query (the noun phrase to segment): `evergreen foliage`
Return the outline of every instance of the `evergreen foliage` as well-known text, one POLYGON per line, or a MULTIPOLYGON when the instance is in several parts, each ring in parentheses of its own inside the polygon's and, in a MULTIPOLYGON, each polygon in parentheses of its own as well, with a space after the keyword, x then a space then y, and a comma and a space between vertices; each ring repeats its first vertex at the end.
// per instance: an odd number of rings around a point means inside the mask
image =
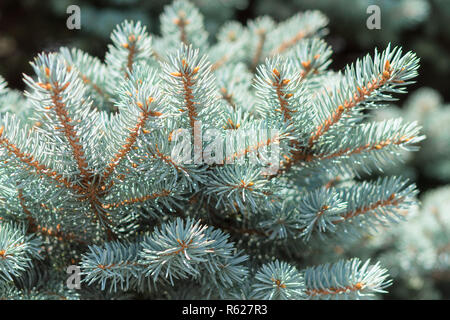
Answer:
POLYGON ((404 93, 417 74, 418 59, 414 53, 389 46, 364 57, 337 73, 328 69, 332 51, 321 37, 327 33, 327 18, 319 11, 306 11, 278 24, 266 15, 244 26, 230 21, 217 34, 217 43, 210 45, 200 12, 188 1, 178 0, 164 10, 160 36, 151 36, 140 22, 125 21, 113 31, 104 62, 77 49, 62 48, 56 52, 39 54, 32 63, 35 76, 24 76, 27 88, 23 96, 25 112, 12 108, 11 91, 2 84, 0 91, 0 276, 0 297, 34 299, 61 297, 114 299, 131 297, 158 298, 238 298, 242 299, 369 298, 384 291, 390 284, 385 267, 355 258, 314 266, 304 253, 313 245, 326 246, 328 241, 349 241, 403 219, 398 209, 407 210, 415 204, 416 186, 401 177, 386 177, 373 181, 359 181, 358 172, 377 170, 398 159, 402 150, 414 150, 423 137, 417 124, 399 119, 373 122, 364 115, 395 99, 393 94, 404 93), (82 289, 74 291, 64 285, 68 265, 79 265, 82 272, 82 289))

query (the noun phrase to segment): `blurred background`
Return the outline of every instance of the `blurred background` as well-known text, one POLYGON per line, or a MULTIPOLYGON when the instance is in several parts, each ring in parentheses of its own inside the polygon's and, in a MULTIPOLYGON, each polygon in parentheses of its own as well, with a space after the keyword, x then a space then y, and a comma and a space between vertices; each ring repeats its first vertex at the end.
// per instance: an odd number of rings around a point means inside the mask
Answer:
MULTIPOLYGON (((399 96, 395 104, 375 113, 375 117, 382 119, 399 116, 420 122, 427 137, 418 153, 403 155, 405 164, 387 169, 387 174, 400 174, 409 176, 418 186, 422 203, 407 224, 394 228, 381 237, 364 239, 364 247, 360 244, 343 252, 338 250, 340 255, 355 254, 380 259, 389 267, 395 279, 391 292, 386 298, 450 298, 450 77, 450 0, 234 0, 191 0, 204 16, 204 21, 212 43, 216 40, 214 36, 225 21, 236 20, 244 24, 248 21, 262 15, 269 15, 277 21, 281 21, 302 10, 317 9, 325 13, 330 20, 327 40, 334 50, 332 69, 338 70, 369 52, 373 53, 374 47, 383 48, 389 43, 402 46, 404 51, 414 51, 422 59, 417 83, 411 86, 407 95, 399 96), (377 4, 381 10, 381 30, 369 30, 365 25, 369 15, 366 11, 370 4, 377 4)), ((0 73, 6 80, 11 88, 23 90, 22 73, 32 74, 29 63, 38 52, 55 50, 61 46, 77 47, 103 60, 111 31, 116 25, 126 19, 140 20, 147 25, 151 33, 159 34, 159 15, 171 1, 155 0, 150 1, 136 0, 1 0, 0 5, 0 73), (74 4, 81 8, 81 30, 70 30, 66 27, 67 7, 74 4)))

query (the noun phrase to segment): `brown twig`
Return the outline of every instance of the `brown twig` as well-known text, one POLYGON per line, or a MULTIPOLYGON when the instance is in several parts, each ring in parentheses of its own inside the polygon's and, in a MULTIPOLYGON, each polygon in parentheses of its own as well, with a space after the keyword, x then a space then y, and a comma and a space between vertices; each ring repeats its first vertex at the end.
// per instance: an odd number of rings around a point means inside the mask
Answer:
POLYGON ((312 148, 315 142, 329 130, 329 128, 340 120, 344 114, 363 101, 375 91, 385 84, 391 77, 393 71, 388 60, 386 62, 384 67, 384 71, 381 75, 381 79, 376 78, 365 86, 363 88, 357 87, 357 93, 354 93, 353 97, 349 98, 350 99, 344 101, 343 105, 339 105, 337 108, 324 123, 318 126, 316 130, 311 136, 309 140, 309 148, 312 148))
POLYGON ((291 114, 295 112, 296 111, 291 110, 288 108, 289 104, 287 100, 292 97, 291 93, 287 94, 283 92, 283 88, 290 83, 290 79, 282 79, 281 80, 279 71, 275 68, 274 68, 272 72, 276 80, 276 81, 272 82, 272 85, 276 88, 276 92, 279 103, 280 108, 275 110, 282 112, 283 116, 283 120, 286 122, 292 118, 291 114))
POLYGON ((180 12, 178 18, 176 18, 172 21, 179 27, 180 31, 180 41, 186 45, 189 45, 185 28, 190 22, 189 21, 185 19, 185 15, 184 12, 180 12))
POLYGON ((319 295, 334 295, 350 291, 352 291, 352 292, 361 290, 365 287, 365 283, 359 282, 358 283, 340 288, 334 288, 332 287, 324 289, 308 289, 306 290, 306 294, 312 297, 319 295))

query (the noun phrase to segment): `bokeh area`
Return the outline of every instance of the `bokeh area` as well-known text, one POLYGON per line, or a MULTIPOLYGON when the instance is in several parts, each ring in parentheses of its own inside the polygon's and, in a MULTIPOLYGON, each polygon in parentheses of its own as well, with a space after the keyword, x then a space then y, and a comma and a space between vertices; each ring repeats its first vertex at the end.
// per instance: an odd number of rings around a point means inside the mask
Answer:
MULTIPOLYGON (((279 22, 299 11, 318 9, 329 17, 328 34, 325 38, 334 50, 332 69, 339 70, 377 47, 384 48, 389 43, 400 46, 406 51, 415 51, 421 60, 418 78, 405 95, 371 116, 381 119, 400 117, 419 122, 427 139, 422 142, 420 151, 413 154, 403 154, 404 165, 388 168, 385 174, 408 176, 419 187, 421 204, 417 211, 410 213, 407 222, 388 230, 380 236, 366 238, 353 247, 338 252, 342 256, 370 257, 381 262, 388 267, 395 281, 386 299, 450 299, 450 65, 450 0, 444 0, 215 0, 191 0, 201 11, 211 42, 215 42, 215 34, 226 21, 236 20, 243 24, 259 16, 268 15, 279 22), (380 7, 381 19, 380 29, 369 29, 366 24, 369 14, 366 9, 372 4, 380 7)), ((103 60, 111 32, 117 24, 126 19, 142 21, 154 33, 159 33, 159 16, 171 1, 115 0, 88 1, 84 0, 1 0, 0 5, 0 73, 8 83, 9 87, 20 90, 25 88, 22 74, 32 74, 30 62, 39 52, 55 50, 61 46, 77 47, 103 60), (78 5, 81 10, 81 30, 70 30, 66 27, 67 9, 71 5, 78 5)))

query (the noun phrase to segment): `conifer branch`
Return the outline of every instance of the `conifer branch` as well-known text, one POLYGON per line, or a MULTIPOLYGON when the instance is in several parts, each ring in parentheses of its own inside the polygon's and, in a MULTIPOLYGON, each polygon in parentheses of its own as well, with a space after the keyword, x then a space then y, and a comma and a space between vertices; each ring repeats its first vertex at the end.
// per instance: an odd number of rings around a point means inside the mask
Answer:
POLYGON ((288 108, 289 104, 287 100, 292 97, 293 93, 285 93, 283 92, 283 88, 292 80, 290 79, 282 79, 281 80, 279 71, 275 68, 272 71, 272 72, 274 76, 275 80, 272 84, 276 89, 276 93, 279 103, 279 110, 283 115, 283 119, 285 122, 292 119, 291 113, 296 112, 288 108))
MULTIPOLYGON (((79 138, 74 126, 71 124, 72 120, 69 116, 66 109, 65 110, 65 105, 62 101, 61 93, 66 90, 70 83, 68 82, 61 86, 56 82, 52 84, 50 82, 45 85, 47 90, 51 91, 51 98, 53 105, 48 108, 54 109, 58 119, 62 126, 63 133, 66 137, 68 142, 72 149, 72 153, 80 171, 82 177, 85 183, 91 179, 91 174, 88 169, 88 165, 85 156, 85 152, 79 138)), ((49 70, 48 68, 45 70, 49 70)))
POLYGON ((348 112, 353 108, 363 101, 368 97, 376 90, 377 90, 386 84, 392 78, 393 70, 390 65, 389 60, 386 60, 383 73, 379 75, 365 86, 355 88, 357 89, 353 96, 343 102, 343 105, 339 105, 337 108, 324 123, 318 126, 316 132, 310 137, 309 142, 309 148, 312 148, 313 144, 317 140, 329 130, 331 126, 338 122, 346 112, 348 112))
POLYGON ((181 11, 178 14, 178 18, 175 18, 173 22, 178 26, 180 34, 180 40, 183 44, 188 45, 189 45, 189 43, 187 37, 185 27, 189 24, 189 20, 186 20, 185 17, 185 13, 181 11))
POLYGON ((185 104, 184 108, 179 110, 183 112, 187 111, 189 119, 190 126, 192 130, 192 135, 194 135, 194 126, 196 119, 198 115, 196 111, 193 92, 192 87, 194 83, 193 76, 198 72, 199 68, 195 67, 189 72, 189 67, 185 59, 181 60, 182 69, 176 72, 170 74, 175 77, 180 77, 182 81, 184 90, 184 98, 185 104))
POLYGON ((354 298, 358 296, 364 296, 369 297, 379 292, 383 292, 384 289, 392 283, 387 279, 387 270, 380 268, 379 264, 369 265, 370 259, 363 264, 359 259, 352 259, 347 261, 342 260, 332 265, 324 265, 313 268, 309 268, 305 270, 305 292, 310 298, 331 299, 335 299, 340 296, 344 296, 354 298))
MULTIPOLYGON (((134 128, 130 129, 130 134, 122 148, 117 152, 113 158, 108 164, 103 174, 103 180, 106 181, 125 156, 129 153, 136 141, 141 129, 145 127, 146 122, 151 114, 151 111, 150 111, 140 103, 140 107, 142 111, 134 128)), ((149 98, 149 99, 146 103, 150 104, 153 100, 153 98, 149 98)))
POLYGON ((173 167, 178 171, 181 172, 188 174, 188 171, 182 166, 176 163, 170 156, 166 155, 160 151, 157 144, 155 144, 156 153, 153 153, 154 158, 155 158, 159 159, 173 167))
MULTIPOLYGON (((342 221, 351 219, 356 216, 361 215, 367 214, 367 213, 386 206, 396 206, 404 200, 404 198, 400 197, 396 197, 396 193, 392 193, 387 199, 383 200, 379 200, 368 206, 365 206, 352 211, 347 212, 347 213, 342 216, 343 220, 342 221)), ((336 224, 342 222, 340 221, 335 221, 334 223, 336 224)))
MULTIPOLYGON (((109 99, 109 95, 108 95, 95 83, 85 75, 80 72, 80 77, 85 84, 92 86, 93 89, 102 96, 106 99, 109 99)), ((70 72, 71 69, 69 67, 68 71, 70 72)))
POLYGON ((143 202, 150 200, 156 199, 160 197, 165 197, 169 196, 171 192, 165 189, 160 192, 155 193, 140 197, 138 197, 127 199, 117 203, 106 204, 102 204, 103 208, 108 209, 112 207, 118 207, 130 204, 133 204, 143 202))
POLYGON ((231 156, 226 157, 224 163, 232 163, 237 160, 253 152, 256 152, 262 148, 269 146, 273 144, 279 143, 280 139, 280 135, 276 134, 275 135, 268 138, 266 140, 257 142, 255 145, 250 145, 240 150, 238 150, 230 155, 231 156))
POLYGON ((258 30, 257 34, 258 36, 258 44, 256 48, 256 50, 252 59, 252 70, 256 71, 258 65, 261 59, 263 52, 264 45, 266 38, 266 32, 263 28, 263 30, 258 30))
POLYGON ((3 133, 4 129, 3 125, 0 129, 0 145, 3 145, 6 150, 15 156, 18 160, 27 165, 33 168, 36 174, 42 174, 58 183, 62 184, 68 188, 73 190, 77 192, 81 192, 82 188, 72 183, 66 178, 60 174, 41 164, 30 154, 25 153, 21 151, 18 147, 11 143, 8 139, 3 133))
POLYGON ((130 35, 129 39, 131 43, 131 45, 128 43, 123 44, 123 46, 128 50, 127 65, 127 69, 129 71, 125 73, 125 75, 126 79, 128 76, 128 72, 133 72, 133 60, 136 53, 136 46, 134 38, 134 35, 130 35))
MULTIPOLYGON (((67 48, 61 48, 61 53, 63 54, 67 64, 67 72, 70 73, 74 67, 77 70, 79 77, 83 82, 85 84, 92 87, 99 95, 106 99, 110 98, 108 94, 91 78, 80 70, 80 64, 83 62, 88 61, 93 64, 101 65, 99 61, 78 50, 74 50, 71 52, 68 51, 67 48), (77 63, 73 60, 77 58, 82 61, 77 61, 79 65, 75 64, 77 63)), ((94 71, 100 72, 100 70, 96 70, 94 67, 94 71)))
POLYGON ((359 154, 365 152, 380 150, 389 146, 393 146, 405 144, 417 137, 412 136, 410 137, 403 136, 401 137, 395 137, 392 139, 388 139, 370 144, 368 143, 362 146, 359 146, 352 150, 348 148, 329 154, 325 154, 313 155, 305 158, 305 161, 309 162, 310 161, 317 161, 334 158, 354 155, 355 154, 359 154))
POLYGON ((289 39, 282 42, 278 47, 273 50, 272 49, 271 56, 272 56, 283 53, 286 50, 292 47, 306 36, 306 34, 304 30, 299 30, 295 36, 289 39))

